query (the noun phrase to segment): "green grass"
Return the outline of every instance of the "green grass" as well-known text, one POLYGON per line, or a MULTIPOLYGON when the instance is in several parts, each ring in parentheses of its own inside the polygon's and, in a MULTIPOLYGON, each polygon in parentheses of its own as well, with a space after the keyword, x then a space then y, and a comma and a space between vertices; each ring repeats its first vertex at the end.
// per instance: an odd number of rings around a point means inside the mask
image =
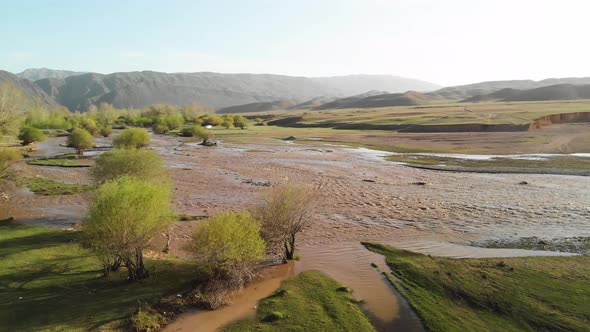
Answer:
POLYGON ((474 160, 437 156, 413 154, 406 154, 402 155, 395 155, 387 157, 387 161, 402 162, 412 166, 419 166, 429 168, 435 168, 449 170, 466 170, 488 172, 497 172, 520 171, 524 172, 533 171, 539 171, 545 173, 571 174, 590 175, 590 158, 567 156, 552 157, 540 160, 530 160, 498 157, 485 160, 474 160))
POLYGON ((72 154, 63 155, 51 158, 47 158, 35 159, 27 161, 27 164, 31 165, 42 166, 70 167, 90 167, 91 165, 83 163, 77 162, 78 155, 72 154))
POLYGON ((280 289, 269 297, 260 301, 255 319, 239 321, 223 331, 353 331, 357 332, 366 331, 374 331, 368 319, 361 310, 348 289, 320 272, 304 272, 293 278, 284 281, 280 289))
POLYGON ((30 177, 25 179, 21 181, 29 188, 29 190, 39 195, 70 195, 90 190, 94 187, 90 185, 76 184, 68 184, 41 177, 30 177))
POLYGON ((570 257, 537 257, 490 259, 457 259, 432 257, 397 249, 379 244, 363 243, 368 249, 384 255, 392 273, 389 278, 396 287, 408 300, 418 313, 426 328, 431 331, 590 331, 590 267, 590 256, 570 257))
POLYGON ((98 260, 88 251, 81 248, 77 241, 78 233, 54 229, 14 224, 4 221, 0 225, 0 331, 82 331, 120 326, 127 330, 130 315, 137 310, 138 301, 151 303, 166 295, 188 288, 191 280, 197 275, 196 266, 185 261, 171 258, 156 260, 148 259, 146 263, 151 274, 150 278, 130 285, 126 280, 127 274, 125 270, 113 274, 107 278, 102 277, 98 260))

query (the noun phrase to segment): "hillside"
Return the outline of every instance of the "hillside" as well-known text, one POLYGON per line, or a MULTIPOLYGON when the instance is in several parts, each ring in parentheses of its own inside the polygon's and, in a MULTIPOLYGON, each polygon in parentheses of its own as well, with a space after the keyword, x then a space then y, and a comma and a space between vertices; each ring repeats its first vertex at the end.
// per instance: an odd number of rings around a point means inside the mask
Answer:
POLYGON ((487 95, 503 89, 509 89, 526 90, 559 84, 590 84, 590 77, 584 78, 552 78, 539 81, 527 80, 492 81, 490 81, 458 86, 447 87, 428 93, 431 95, 453 100, 466 99, 480 95, 487 95))
POLYGON ((505 89, 489 94, 480 95, 469 98, 462 101, 463 102, 500 101, 504 102, 513 101, 537 101, 560 100, 590 99, 590 85, 557 84, 549 86, 525 90, 505 89))
POLYGON ((288 109, 299 104, 295 101, 289 100, 282 100, 284 101, 264 102, 260 102, 241 105, 232 106, 224 108, 218 109, 215 113, 221 114, 242 113, 263 112, 277 110, 283 110, 288 109))
POLYGON ((55 101, 48 95, 37 85, 30 81, 25 79, 21 79, 15 75, 11 73, 4 71, 0 70, 0 83, 7 82, 23 90, 28 97, 30 97, 31 101, 39 99, 43 104, 51 106, 56 106, 55 101))
MULTIPOLYGON (((341 97, 366 91, 366 90, 357 91, 359 86, 371 85, 370 75, 358 76, 360 84, 353 84, 357 76, 344 76, 345 83, 340 83, 338 76, 324 79, 264 74, 225 74, 204 72, 196 73, 176 73, 172 74, 148 71, 141 72, 116 73, 107 75, 91 73, 68 77, 62 80, 47 78, 35 82, 46 92, 53 97, 56 101, 72 110, 85 110, 89 105, 104 102, 112 103, 115 107, 143 107, 157 103, 164 103, 182 105, 196 101, 204 105, 215 108, 223 108, 231 106, 283 100, 303 101, 322 96, 341 97)), ((383 76, 376 76, 375 85, 383 84, 388 80, 383 76)), ((392 84, 404 80, 390 75, 392 84)), ((407 79, 408 85, 415 80, 407 79)))
POLYGON ((64 79, 70 76, 80 75, 86 72, 80 72, 64 70, 56 70, 45 68, 30 68, 16 74, 15 75, 22 79, 27 79, 31 81, 36 81, 42 79, 48 78, 57 79, 64 79))
POLYGON ((334 109, 357 108, 372 108, 398 106, 414 106, 427 104, 437 100, 442 100, 440 98, 426 94, 413 91, 409 91, 404 93, 381 93, 368 96, 355 96, 336 100, 313 108, 315 110, 334 109))

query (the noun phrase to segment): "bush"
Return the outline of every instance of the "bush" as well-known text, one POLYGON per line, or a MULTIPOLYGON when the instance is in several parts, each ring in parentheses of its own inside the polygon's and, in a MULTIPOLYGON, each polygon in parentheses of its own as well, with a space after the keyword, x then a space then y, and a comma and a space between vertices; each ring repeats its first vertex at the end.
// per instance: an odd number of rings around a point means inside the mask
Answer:
POLYGON ((167 321, 165 317, 155 310, 149 307, 147 307, 139 311, 131 317, 131 323, 135 331, 140 332, 152 332, 160 330, 167 321))
POLYGON ((195 137, 199 138, 203 140, 202 143, 205 143, 209 141, 214 136, 212 131, 203 127, 199 125, 195 125, 195 126, 185 128, 181 131, 181 135, 187 137, 195 137))
POLYGON ((113 128, 109 125, 106 126, 101 128, 100 131, 100 135, 104 137, 108 137, 112 134, 113 130, 113 128))
POLYGON ((78 154, 82 155, 85 150, 94 146, 94 139, 91 133, 83 129, 79 128, 75 128, 68 137, 67 142, 67 146, 75 148, 78 154))
POLYGON ((96 160, 96 166, 91 170, 91 174, 97 184, 100 184, 126 175, 133 176, 142 180, 158 183, 170 183, 170 177, 166 170, 164 162, 157 152, 148 150, 124 149, 115 149, 99 156, 96 160))
POLYGON ((149 145, 151 139, 149 134, 146 129, 140 128, 129 128, 121 132, 113 141, 113 145, 117 148, 134 148, 139 149, 149 145))
POLYGON ((80 127, 86 130, 93 135, 93 136, 98 134, 99 132, 99 130, 94 120, 90 118, 83 118, 80 123, 80 127))
POLYGON ((143 251, 153 237, 166 229, 174 220, 170 205, 171 194, 169 189, 158 184, 147 182, 129 176, 125 176, 120 178, 106 182, 97 189, 94 202, 90 205, 88 218, 83 221, 84 242, 89 247, 94 250, 102 263, 105 274, 110 271, 113 263, 119 261, 125 265, 128 271, 128 281, 133 282, 150 276, 143 263, 143 251))
POLYGON ((263 259, 266 246, 260 235, 260 227, 257 221, 247 212, 225 212, 214 216, 195 229, 190 247, 198 259, 202 260, 204 265, 211 274, 214 280, 227 280, 229 287, 241 287, 247 281, 252 279, 258 263, 263 259))
POLYGON ((22 141, 22 145, 27 145, 34 142, 39 142, 45 140, 48 136, 44 135, 42 131, 36 128, 30 127, 23 127, 20 131, 19 136, 18 134, 18 139, 22 141))
POLYGON ((159 134, 165 134, 169 132, 169 129, 167 125, 162 123, 157 123, 153 128, 154 133, 159 134))
POLYGON ((245 129, 247 126, 247 122, 246 118, 241 115, 235 115, 233 119, 234 122, 233 123, 234 127, 245 129))
POLYGON ((0 179, 5 178, 8 174, 8 168, 18 161, 22 159, 22 155, 18 150, 12 149, 0 149, 0 179))

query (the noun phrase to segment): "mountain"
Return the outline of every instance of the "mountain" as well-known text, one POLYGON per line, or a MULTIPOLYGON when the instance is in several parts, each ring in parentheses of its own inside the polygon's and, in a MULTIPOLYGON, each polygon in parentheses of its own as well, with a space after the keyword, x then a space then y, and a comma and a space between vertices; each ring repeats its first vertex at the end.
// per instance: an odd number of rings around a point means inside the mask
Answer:
POLYGON ((387 91, 391 93, 399 93, 411 90, 418 91, 433 91, 442 87, 436 84, 419 80, 389 75, 349 75, 347 76, 323 77, 310 78, 314 81, 322 85, 331 87, 339 90, 348 96, 361 93, 365 91, 376 90, 387 91))
POLYGON ((27 79, 31 81, 36 81, 42 79, 48 78, 59 79, 64 79, 70 76, 80 75, 86 72, 79 72, 64 70, 56 70, 45 68, 29 68, 15 75, 22 79, 27 79))
POLYGON ((216 113, 221 114, 243 113, 262 112, 277 110, 284 110, 289 109, 294 106, 298 104, 296 101, 290 100, 279 100, 281 101, 267 102, 259 102, 233 106, 222 108, 217 110, 216 113))
MULTIPOLYGON (((217 108, 264 102, 275 102, 279 100, 292 100, 303 101, 322 96, 333 97, 340 97, 365 91, 364 87, 371 84, 371 75, 362 75, 322 78, 311 78, 264 74, 224 74, 207 72, 191 73, 165 73, 149 71, 116 73, 106 75, 93 73, 82 74, 61 79, 46 78, 34 82, 58 102, 72 110, 86 110, 90 105, 106 102, 120 108, 129 107, 139 108, 158 103, 182 105, 196 101, 206 106, 217 108)), ((374 79, 375 85, 380 86, 387 83, 390 87, 405 80, 405 85, 412 85, 415 80, 389 76, 376 75, 374 79)), ((425 87, 421 82, 418 87, 425 87)))
POLYGON ((489 94, 476 96, 463 100, 463 102, 496 101, 501 101, 505 102, 512 101, 536 101, 559 100, 567 100, 590 99, 590 84, 585 85, 563 84, 556 84, 527 90, 505 89, 489 94))
POLYGON ((11 84, 23 90, 25 94, 29 97, 31 101, 40 100, 42 104, 49 106, 57 106, 56 102, 48 95, 38 86, 34 83, 26 79, 22 79, 11 73, 4 71, 0 70, 0 84, 6 82, 11 84))
POLYGON ((485 95, 493 93, 503 89, 512 89, 525 90, 532 89, 559 84, 590 84, 590 77, 586 77, 584 78, 552 78, 539 81, 527 80, 495 81, 490 81, 458 86, 446 87, 432 92, 431 95, 433 95, 453 100, 470 98, 480 95, 485 95))
POLYGON ((367 94, 359 95, 335 100, 313 108, 315 110, 353 108, 373 108, 399 106, 414 106, 427 104, 442 99, 439 97, 413 91, 408 91, 404 93, 380 93, 376 91, 372 91, 367 94))

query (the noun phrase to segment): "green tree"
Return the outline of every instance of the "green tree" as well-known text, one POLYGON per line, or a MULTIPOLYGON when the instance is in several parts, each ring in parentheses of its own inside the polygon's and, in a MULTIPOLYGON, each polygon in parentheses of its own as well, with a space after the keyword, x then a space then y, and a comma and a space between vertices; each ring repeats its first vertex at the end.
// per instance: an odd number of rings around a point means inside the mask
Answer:
POLYGON ((282 258, 285 262, 294 258, 296 246, 296 235, 311 223, 314 211, 315 192, 306 186, 289 184, 273 188, 264 199, 264 205, 260 207, 255 211, 255 215, 261 223, 262 235, 266 242, 271 253, 282 258))
POLYGON ((230 127, 234 126, 234 116, 227 114, 223 115, 222 116, 223 122, 222 126, 223 126, 227 129, 232 128, 230 127))
POLYGON ((22 155, 18 150, 14 149, 0 149, 0 179, 7 177, 9 174, 9 169, 13 164, 22 159, 22 155))
POLYGON ((134 148, 139 149, 148 146, 151 140, 150 136, 147 130, 140 128, 129 128, 121 132, 113 141, 113 145, 118 148, 134 148))
POLYGON ((154 236, 167 229, 174 220, 170 205, 171 194, 169 189, 157 184, 143 181, 136 178, 125 176, 105 183, 97 189, 94 200, 89 209, 89 215, 83 222, 82 226, 85 244, 94 250, 100 259, 106 275, 111 268, 114 261, 120 260, 128 270, 128 280, 132 282, 149 277, 149 273, 144 264, 143 252, 154 236))
POLYGON ((80 155, 82 155, 86 149, 94 147, 94 138, 89 132, 84 129, 80 128, 75 128, 68 137, 67 141, 67 145, 76 149, 77 153, 80 155))
POLYGON ((90 170, 95 183, 100 184, 125 176, 133 176, 142 180, 156 183, 167 184, 171 183, 170 175, 166 170, 164 162, 157 152, 149 150, 125 149, 116 149, 102 154, 96 160, 96 166, 90 170))
POLYGON ((199 125, 194 125, 194 126, 186 128, 184 128, 181 132, 182 136, 189 137, 196 137, 202 139, 202 144, 206 144, 208 141, 214 137, 214 135, 212 131, 203 127, 199 125))
POLYGON ((27 145, 34 142, 40 142, 46 139, 47 137, 42 131, 36 128, 30 127, 22 127, 19 134, 18 139, 22 141, 22 145, 27 145))
POLYGON ((4 135, 8 135, 12 136, 17 134, 23 117, 24 111, 27 106, 29 101, 24 92, 19 88, 10 83, 5 82, 0 84, 0 136, 4 135))
POLYGON ((233 119, 233 125, 237 128, 245 129, 247 126, 247 122, 246 118, 241 115, 235 115, 233 119))
POLYGON ((223 212, 212 217, 207 221, 201 224, 195 229, 190 247, 198 259, 202 261, 214 279, 230 280, 232 285, 240 287, 248 280, 252 278, 256 267, 263 258, 266 246, 260 235, 260 225, 248 212, 223 212))

